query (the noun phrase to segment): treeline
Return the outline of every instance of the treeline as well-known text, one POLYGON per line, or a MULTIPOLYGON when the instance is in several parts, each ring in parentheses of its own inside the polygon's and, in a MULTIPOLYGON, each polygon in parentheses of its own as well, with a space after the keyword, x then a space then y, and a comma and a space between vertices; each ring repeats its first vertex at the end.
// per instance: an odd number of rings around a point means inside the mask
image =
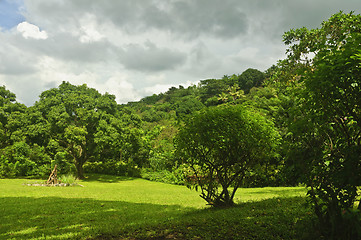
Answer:
MULTIPOLYGON (((182 86, 170 88, 167 92, 146 97, 139 101, 121 105, 117 104, 113 95, 107 94, 101 94, 95 89, 90 88, 85 85, 76 86, 64 81, 60 86, 43 92, 37 102, 30 108, 17 102, 15 94, 7 90, 5 86, 0 87, 0 129, 1 133, 0 152, 0 177, 15 177, 24 176, 45 177, 56 164, 61 173, 72 173, 80 178, 84 178, 84 173, 97 173, 136 176, 142 176, 148 179, 172 183, 183 184, 187 166, 180 161, 175 154, 173 140, 184 120, 196 112, 207 107, 225 104, 244 104, 251 105, 263 112, 271 118, 278 110, 270 108, 278 108, 279 103, 274 88, 264 87, 265 80, 271 75, 255 69, 248 69, 239 75, 225 76, 221 79, 211 79, 203 80, 198 84, 186 88, 182 86)), ((247 185, 274 185, 281 184, 280 176, 273 176, 275 169, 281 166, 276 166, 271 170, 266 170, 260 176, 250 171, 247 185)))
POLYGON ((84 164, 90 164, 85 168, 94 169, 96 163, 103 168, 108 168, 110 174, 124 174, 130 171, 128 168, 142 162, 144 158, 142 145, 141 120, 128 109, 117 104, 113 95, 106 94, 102 95, 97 90, 89 88, 85 85, 75 86, 64 81, 60 86, 43 92, 34 106, 28 108, 22 104, 16 102, 14 94, 2 87, 0 89, 0 129, 1 133, 0 158, 0 177, 34 176, 46 176, 56 163, 62 173, 75 173, 80 178, 84 177, 84 164))
MULTIPOLYGON (((265 85, 269 80, 273 68, 265 72, 262 72, 256 69, 248 69, 239 75, 225 76, 220 79, 213 79, 201 80, 199 84, 185 88, 182 86, 170 88, 167 92, 146 97, 138 102, 128 103, 126 106, 130 107, 143 121, 143 130, 149 140, 149 144, 150 150, 147 165, 143 165, 141 173, 142 177, 153 180, 179 184, 183 184, 186 177, 190 175, 191 170, 187 164, 177 155, 174 146, 174 138, 187 120, 195 113, 207 108, 224 105, 244 105, 254 109, 272 120, 280 118, 284 110, 280 99, 277 95, 275 88, 269 87, 265 85)), ((242 185, 247 187, 256 186, 273 186, 293 184, 298 184, 296 177, 292 183, 287 181, 285 175, 283 159, 281 157, 270 161, 264 161, 268 164, 261 164, 247 173, 247 177, 243 181, 242 185)))
POLYGON ((194 180, 202 189, 202 196, 205 200, 232 203, 233 193, 228 193, 228 187, 296 185, 300 183, 307 184, 309 200, 319 221, 320 229, 328 239, 361 239, 361 205, 360 201, 361 167, 361 15, 347 14, 341 12, 334 15, 319 28, 310 30, 306 28, 292 29, 284 34, 283 39, 288 48, 286 58, 264 72, 254 69, 249 69, 239 75, 225 76, 221 79, 211 79, 200 81, 199 85, 187 87, 173 87, 164 93, 147 97, 138 102, 118 106, 113 95, 103 94, 84 85, 76 86, 64 82, 58 87, 43 92, 34 106, 28 107, 16 102, 16 97, 4 87, 0 87, 0 177, 37 176, 47 176, 54 165, 58 165, 61 173, 73 172, 80 178, 90 172, 144 177, 153 180, 182 184, 194 180), (271 139, 277 139, 277 151, 271 154, 261 154, 263 133, 267 134, 265 143, 273 146, 271 139), (234 161, 237 157, 232 142, 242 149, 245 163, 251 158, 255 164, 247 165, 234 161), (233 139, 232 124, 236 124, 237 132, 249 135, 251 139, 242 139, 239 134, 233 139), (234 181, 241 171, 245 175, 230 186, 227 182, 230 175, 234 181), (218 196, 219 185, 223 180, 222 191, 218 196), (272 128, 276 128, 280 137, 276 137, 272 128), (218 118, 213 122, 214 116, 223 117, 221 122, 218 118), (201 121, 208 125, 215 128, 205 128, 201 121), (206 136, 214 137, 215 144, 206 136), (215 129, 223 134, 220 138, 215 129), (178 139, 178 144, 174 145, 174 139, 178 139), (206 178, 218 174, 217 178, 206 178), (258 116, 256 121, 251 116, 258 116), (209 198, 208 191, 214 198, 209 198))

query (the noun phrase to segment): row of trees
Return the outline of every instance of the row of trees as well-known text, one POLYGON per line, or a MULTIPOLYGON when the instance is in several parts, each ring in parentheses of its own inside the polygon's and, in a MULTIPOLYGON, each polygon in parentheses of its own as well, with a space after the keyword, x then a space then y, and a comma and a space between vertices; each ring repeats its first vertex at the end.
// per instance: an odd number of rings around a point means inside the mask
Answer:
MULTIPOLYGON (((152 177, 167 174, 169 182, 182 183, 184 178, 181 169, 178 174, 173 174, 180 164, 174 154, 173 139, 178 130, 179 124, 189 115, 204 108, 211 104, 216 105, 222 103, 218 98, 219 94, 224 93, 231 84, 240 83, 247 90, 251 84, 259 85, 264 77, 263 73, 254 69, 249 69, 240 75, 226 76, 222 79, 203 80, 199 86, 171 88, 165 93, 144 98, 140 101, 123 105, 117 104, 113 95, 107 94, 101 94, 95 89, 90 88, 85 85, 77 86, 64 82, 57 87, 43 92, 34 106, 28 107, 17 102, 15 94, 7 90, 5 86, 0 86, 0 177, 35 176, 45 176, 56 163, 62 173, 73 172, 79 178, 84 178, 84 169, 89 172, 130 175, 139 176, 143 170, 143 175, 152 177)), ((162 176, 159 180, 166 180, 162 176)))
POLYGON ((84 178, 84 171, 117 174, 142 176, 149 179, 186 184, 201 191, 201 197, 214 206, 232 205, 234 194, 240 186, 295 185, 301 183, 307 184, 309 198, 325 234, 334 239, 358 239, 361 235, 361 208, 359 187, 361 183, 361 50, 361 15, 337 13, 317 29, 294 29, 284 34, 284 43, 288 45, 287 58, 265 72, 249 69, 239 75, 225 76, 221 79, 202 80, 198 86, 171 88, 164 93, 147 97, 138 102, 118 106, 113 95, 101 93, 84 85, 76 86, 63 82, 59 87, 43 92, 34 106, 28 108, 16 102, 15 94, 0 86, 0 177, 47 175, 54 164, 58 164, 62 172, 75 172, 79 178, 84 178))
POLYGON ((108 169, 121 169, 125 173, 127 166, 134 167, 133 162, 141 162, 142 148, 141 130, 139 127, 140 119, 125 108, 118 105, 113 95, 106 94, 102 95, 94 89, 89 88, 85 85, 75 86, 64 81, 58 88, 54 88, 44 92, 40 96, 40 100, 33 106, 28 108, 21 104, 15 102, 15 95, 2 87, 0 87, 0 129, 1 133, 0 162, 0 176, 4 177, 25 176, 40 176, 47 175, 53 164, 58 164, 61 172, 75 172, 79 178, 84 178, 83 165, 88 162, 107 162, 108 169))

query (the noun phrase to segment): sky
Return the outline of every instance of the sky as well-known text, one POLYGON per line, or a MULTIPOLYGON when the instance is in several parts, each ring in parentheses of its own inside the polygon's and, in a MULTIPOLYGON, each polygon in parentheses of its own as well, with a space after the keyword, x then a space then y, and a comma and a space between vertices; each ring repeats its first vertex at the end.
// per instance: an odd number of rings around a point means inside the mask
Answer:
POLYGON ((4 86, 17 95, 17 101, 31 106, 38 100, 41 92, 59 86, 64 80, 76 85, 86 84, 102 93, 114 94, 118 103, 137 101, 144 97, 166 91, 173 86, 189 86, 205 79, 221 78, 225 75, 239 74, 250 67, 264 71, 284 58, 286 47, 282 41, 283 33, 293 28, 316 28, 333 14, 339 11, 361 13, 360 0, 189 0, 120 0, 0 0, 0 86, 4 86))

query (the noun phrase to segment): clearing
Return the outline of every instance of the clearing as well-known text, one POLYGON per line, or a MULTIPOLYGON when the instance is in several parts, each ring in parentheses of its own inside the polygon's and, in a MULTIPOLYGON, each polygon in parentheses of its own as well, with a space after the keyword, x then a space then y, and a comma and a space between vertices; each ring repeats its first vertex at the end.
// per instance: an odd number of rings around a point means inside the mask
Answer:
POLYGON ((254 188, 247 188, 239 189, 235 199, 238 205, 233 208, 216 210, 207 207, 196 191, 190 190, 184 186, 180 186, 148 181, 143 179, 107 176, 103 175, 93 175, 84 181, 78 181, 85 187, 42 187, 28 186, 23 184, 38 182, 40 180, 14 179, 0 179, 0 239, 218 239, 306 239, 313 238, 315 234, 312 229, 313 215, 311 210, 305 204, 305 188, 300 187, 254 188))

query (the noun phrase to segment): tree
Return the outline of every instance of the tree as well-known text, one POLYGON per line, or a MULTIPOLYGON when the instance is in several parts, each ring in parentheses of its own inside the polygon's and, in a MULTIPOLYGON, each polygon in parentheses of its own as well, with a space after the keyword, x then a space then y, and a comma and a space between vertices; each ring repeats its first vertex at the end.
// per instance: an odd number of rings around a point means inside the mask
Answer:
POLYGON ((278 143, 279 135, 271 122, 261 115, 238 105, 236 106, 227 106, 211 107, 195 114, 192 118, 187 121, 184 127, 180 129, 175 141, 177 151, 180 155, 185 163, 189 164, 193 172, 189 177, 195 182, 196 190, 199 186, 201 190, 201 196, 209 204, 213 206, 229 206, 234 204, 233 200, 234 196, 244 177, 246 172, 258 163, 267 158, 275 156, 275 150, 278 143))
POLYGON ((206 80, 201 80, 199 85, 200 91, 200 98, 201 102, 208 106, 217 105, 218 105, 220 101, 216 97, 223 92, 225 92, 227 88, 228 87, 225 79, 208 79, 206 80))
POLYGON ((181 119, 194 112, 199 110, 203 108, 204 106, 199 100, 192 96, 187 96, 182 98, 181 99, 181 100, 176 102, 175 104, 176 116, 179 118, 177 119, 181 119))
POLYGON ((297 69, 298 77, 291 79, 298 81, 303 88, 300 98, 305 119, 295 122, 300 130, 295 129, 294 135, 305 142, 304 146, 309 146, 308 157, 300 160, 307 162, 308 176, 306 182, 310 188, 309 195, 324 232, 334 239, 359 239, 361 235, 361 203, 358 203, 358 209, 354 209, 354 204, 359 200, 360 194, 357 187, 361 185, 361 70, 361 57, 359 48, 361 43, 361 15, 347 14, 341 12, 334 15, 327 21, 322 23, 321 28, 309 30, 305 28, 291 30, 284 35, 285 44, 291 45, 288 50, 288 58, 281 63, 289 69, 297 69))
POLYGON ((228 87, 227 91, 228 91, 227 93, 223 92, 222 93, 218 95, 218 100, 219 100, 225 103, 231 103, 235 104, 240 103, 243 101, 244 101, 245 96, 244 91, 239 88, 238 84, 235 84, 235 85, 228 87))
POLYGON ((260 87, 263 83, 266 77, 266 74, 256 69, 248 68, 250 69, 245 70, 242 74, 238 76, 238 84, 240 87, 245 93, 249 93, 250 89, 254 87, 260 87))
POLYGON ((122 106, 117 111, 115 115, 105 114, 103 113, 98 125, 94 140, 97 145, 97 154, 98 158, 97 162, 101 162, 105 165, 112 167, 114 171, 116 167, 111 165, 121 165, 127 168, 129 171, 122 174, 137 175, 133 168, 141 167, 147 163, 149 150, 145 143, 144 134, 141 128, 141 119, 132 112, 129 108, 122 106), (108 160, 108 164, 104 164, 104 163, 108 160))
POLYGON ((5 88, 5 86, 0 86, 0 105, 1 107, 8 103, 13 102, 15 102, 16 98, 16 95, 5 88))
MULTIPOLYGON (((34 106, 34 112, 39 111, 44 120, 37 119, 33 122, 37 125, 40 123, 47 122, 39 125, 48 127, 49 137, 48 143, 51 143, 50 149, 54 150, 52 158, 59 152, 66 151, 73 159, 74 164, 76 168, 78 178, 84 178, 83 167, 84 163, 95 157, 97 152, 97 145, 95 138, 99 124, 103 116, 107 114, 114 115, 116 111, 117 104, 113 95, 107 94, 102 95, 95 89, 89 88, 85 85, 75 86, 64 81, 58 88, 54 88, 46 91, 40 95, 40 99, 34 106)), ((31 136, 35 139, 38 139, 38 136, 31 136)), ((41 118, 37 114, 34 118, 41 118)))
POLYGON ((36 176, 42 176, 47 173, 47 169, 50 164, 50 160, 49 156, 45 154, 44 148, 39 146, 38 145, 28 141, 27 137, 28 135, 28 129, 29 121, 28 108, 24 105, 16 102, 16 95, 5 88, 4 86, 0 87, 0 177, 36 176))

